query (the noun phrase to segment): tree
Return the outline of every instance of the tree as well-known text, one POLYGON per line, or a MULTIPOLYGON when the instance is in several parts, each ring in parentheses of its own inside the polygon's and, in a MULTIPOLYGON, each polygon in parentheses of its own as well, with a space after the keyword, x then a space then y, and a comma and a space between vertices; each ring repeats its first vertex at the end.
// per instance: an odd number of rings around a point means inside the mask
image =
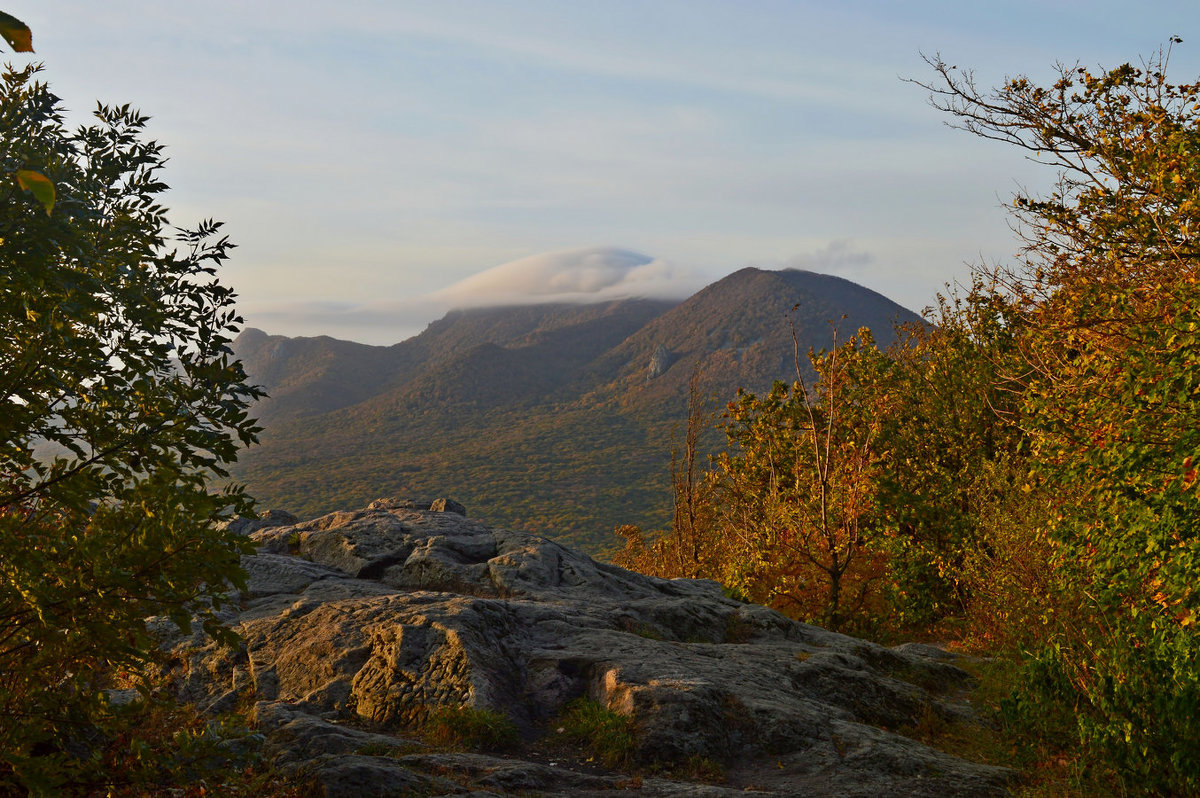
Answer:
POLYGON ((965 576, 966 560, 990 545, 980 518, 997 493, 1006 493, 1010 486, 997 479, 1001 470, 1019 469, 1021 437, 1016 426, 1016 396, 1001 377, 1014 358, 1015 320, 1007 317, 1006 301, 979 275, 964 296, 938 297, 937 311, 927 311, 929 322, 900 326, 896 342, 883 353, 853 364, 859 404, 871 406, 880 423, 879 447, 887 459, 877 473, 879 510, 875 536, 888 554, 893 622, 907 627, 931 625, 946 617, 961 617, 970 606, 971 588, 965 576))
POLYGON ((713 424, 700 387, 702 369, 697 363, 689 379, 686 422, 681 448, 676 444, 671 453, 671 475, 673 499, 673 516, 670 530, 656 533, 648 546, 643 530, 635 525, 619 525, 613 532, 624 541, 623 548, 614 555, 614 563, 623 567, 664 578, 721 578, 725 570, 726 551, 714 525, 713 479, 698 464, 702 433, 713 424))
POLYGON ((233 310, 234 294, 213 276, 232 246, 212 221, 173 233, 161 204, 162 147, 142 138, 146 118, 128 107, 97 107, 94 123, 73 133, 65 129, 57 98, 36 78, 39 67, 6 68, 0 87, 0 790, 15 783, 45 789, 79 760, 89 727, 104 710, 104 689, 114 678, 136 686, 156 647, 143 619, 163 613, 185 629, 195 617, 206 632, 229 640, 216 615, 230 589, 243 585, 238 556, 247 550, 245 541, 214 525, 230 513, 249 511, 249 501, 239 487, 210 491, 209 484, 260 431, 245 411, 262 393, 250 385, 227 345, 241 320, 233 310), (23 170, 44 175, 57 190, 52 212, 16 182, 23 170))
POLYGON ((862 393, 851 364, 877 351, 868 330, 863 329, 853 338, 820 355, 809 354, 819 380, 810 394, 796 357, 796 379, 791 386, 777 381, 765 397, 741 390, 726 412, 725 430, 730 447, 716 459, 720 512, 719 529, 736 543, 726 581, 750 597, 804 619, 818 621, 836 629, 864 620, 883 573, 883 563, 869 536, 876 505, 876 474, 882 455, 878 447, 879 417, 857 401, 862 393))
POLYGON ((1013 210, 1024 244, 1019 264, 997 272, 1025 329, 1017 341, 1022 355, 1022 423, 1030 437, 1037 478, 1064 498, 1046 533, 1065 553, 1059 567, 1067 588, 1046 645, 1030 665, 1030 691, 1022 698, 1036 715, 1045 703, 1062 703, 1078 718, 1082 739, 1123 773, 1130 788, 1158 794, 1192 794, 1200 790, 1200 647, 1200 503, 1197 457, 1200 446, 1200 309, 1200 83, 1172 84, 1165 79, 1170 48, 1139 67, 1126 64, 1104 72, 1065 66, 1049 88, 1019 76, 990 93, 978 90, 971 75, 934 58, 933 101, 967 131, 1016 145, 1059 171, 1058 183, 1048 197, 1017 195, 1013 210))

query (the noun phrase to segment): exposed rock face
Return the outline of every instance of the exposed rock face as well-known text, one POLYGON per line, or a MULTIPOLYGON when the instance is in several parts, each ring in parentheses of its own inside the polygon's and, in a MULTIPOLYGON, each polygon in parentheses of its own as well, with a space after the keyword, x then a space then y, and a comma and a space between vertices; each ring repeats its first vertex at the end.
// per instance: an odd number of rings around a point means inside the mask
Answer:
POLYGON ((220 709, 254 690, 261 726, 281 764, 307 767, 332 795, 448 794, 478 791, 600 796, 629 786, 628 776, 508 757, 431 752, 403 735, 441 705, 496 710, 508 715, 531 741, 553 731, 553 721, 571 700, 586 696, 635 720, 635 762, 650 768, 704 759, 725 764, 728 786, 706 786, 653 777, 637 781, 645 795, 732 795, 750 788, 776 795, 905 796, 993 795, 1003 793, 1009 772, 957 759, 895 733, 930 713, 953 719, 970 714, 957 697, 971 678, 930 646, 887 648, 792 621, 766 608, 730 600, 713 581, 656 579, 607 565, 545 539, 486 526, 449 501, 425 503, 381 499, 362 511, 336 513, 299 524, 281 515, 247 533, 260 544, 259 554, 246 558, 250 586, 229 618, 245 638, 244 650, 232 651, 178 636, 173 641, 177 682, 186 697, 220 709))
POLYGON ((667 370, 674 360, 670 352, 660 343, 656 347, 652 353, 647 366, 647 380, 652 380, 662 375, 667 370))

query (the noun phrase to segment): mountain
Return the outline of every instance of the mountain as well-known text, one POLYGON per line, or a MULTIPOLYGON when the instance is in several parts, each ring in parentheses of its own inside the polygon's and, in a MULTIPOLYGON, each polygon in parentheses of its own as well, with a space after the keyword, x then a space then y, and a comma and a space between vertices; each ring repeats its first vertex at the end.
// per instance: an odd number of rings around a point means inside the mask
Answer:
POLYGON ((750 268, 733 273, 682 302, 634 299, 594 304, 555 304, 453 311, 413 338, 390 347, 374 347, 326 338, 285 338, 247 329, 233 344, 251 376, 272 394, 257 409, 266 429, 261 444, 246 453, 233 472, 265 506, 287 506, 309 515, 360 505, 379 495, 455 495, 474 506, 505 508, 489 516, 496 523, 564 539, 597 553, 613 543, 612 528, 626 522, 659 529, 670 518, 669 461, 673 435, 685 419, 687 388, 693 368, 700 367, 702 392, 720 409, 740 386, 761 392, 776 379, 795 379, 793 325, 801 351, 826 348, 866 325, 883 345, 891 341, 895 322, 920 322, 917 316, 876 293, 840 278, 794 270, 768 271, 750 268))
POLYGON ((553 371, 571 368, 576 361, 586 361, 619 342, 675 303, 658 300, 630 300, 589 305, 559 304, 456 310, 430 325, 419 335, 390 347, 370 346, 321 336, 293 338, 269 335, 257 329, 246 329, 234 343, 234 349, 252 378, 268 388, 272 396, 256 409, 262 421, 315 415, 351 406, 390 391, 437 391, 441 399, 455 399, 446 393, 462 387, 457 399, 473 396, 484 401, 500 401, 487 391, 471 393, 468 388, 485 386, 455 385, 454 374, 462 381, 487 382, 493 389, 505 382, 513 390, 522 390, 515 375, 507 377, 506 370, 513 368, 547 388, 557 380, 553 371), (496 379, 486 380, 490 371, 496 379))
POLYGON ((655 319, 597 361, 598 375, 615 374, 618 390, 632 405, 655 406, 674 404, 677 411, 686 396, 688 381, 695 365, 701 366, 705 391, 717 395, 724 404, 740 386, 755 391, 766 391, 775 379, 794 380, 796 346, 792 337, 794 325, 802 366, 807 367, 807 350, 829 348, 836 338, 843 341, 863 326, 872 329, 882 347, 894 340, 894 323, 920 323, 919 317, 877 293, 842 278, 797 270, 769 271, 746 267, 707 287, 655 319), (647 364, 658 347, 663 347, 673 365, 653 381, 642 380, 642 364, 647 364))

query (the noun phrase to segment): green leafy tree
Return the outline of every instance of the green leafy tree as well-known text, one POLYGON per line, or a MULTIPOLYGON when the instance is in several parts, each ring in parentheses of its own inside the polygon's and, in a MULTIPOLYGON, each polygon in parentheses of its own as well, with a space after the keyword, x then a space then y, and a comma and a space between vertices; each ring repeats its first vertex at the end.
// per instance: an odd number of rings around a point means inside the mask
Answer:
POLYGON ((1022 422, 1030 434, 1039 479, 1064 498, 1046 533, 1064 553, 1058 569, 1067 586, 1049 637, 1030 670, 1032 691, 1022 698, 1032 716, 1051 703, 1065 705, 1078 719, 1082 739, 1117 768, 1129 788, 1155 794, 1196 794, 1200 789, 1200 510, 1196 461, 1200 447, 1200 329, 1200 84, 1170 84, 1166 77, 1169 49, 1138 68, 1128 64, 1106 71, 1064 67, 1052 87, 1016 77, 992 92, 978 91, 970 75, 935 59, 934 101, 969 131, 1016 145, 1059 170, 1058 184, 1047 197, 1017 196, 1013 209, 1025 243, 1021 263, 999 273, 1022 320, 1022 422))
POLYGON ((156 648, 143 619, 163 613, 186 629, 195 617, 208 633, 229 639, 215 615, 230 588, 243 584, 238 560, 247 543, 215 526, 217 519, 250 508, 239 488, 210 491, 209 483, 259 431, 245 410, 259 394, 227 347, 241 320, 233 310, 234 294, 213 276, 231 247, 212 221, 192 231, 172 230, 160 201, 163 148, 142 136, 146 118, 127 107, 98 107, 93 125, 67 132, 57 99, 37 77, 38 68, 8 69, 0 80, 0 791, 16 783, 47 790, 86 758, 87 729, 103 714, 106 678, 135 685, 156 648), (16 182, 22 171, 43 175, 57 189, 53 212, 16 182))
POLYGON ((877 352, 855 364, 858 403, 871 407, 881 424, 879 449, 886 453, 886 465, 878 470, 879 515, 876 537, 888 552, 893 623, 908 627, 929 625, 947 617, 962 616, 969 606, 971 588, 964 574, 967 556, 988 545, 986 529, 980 525, 980 516, 991 500, 1011 490, 1011 480, 1001 479, 995 465, 1003 460, 1015 469, 1022 438, 1017 427, 1016 398, 1002 376, 1014 357, 1014 320, 1006 317, 1008 303, 979 277, 965 296, 942 297, 928 324, 907 325, 898 330, 898 341, 884 353, 877 352))

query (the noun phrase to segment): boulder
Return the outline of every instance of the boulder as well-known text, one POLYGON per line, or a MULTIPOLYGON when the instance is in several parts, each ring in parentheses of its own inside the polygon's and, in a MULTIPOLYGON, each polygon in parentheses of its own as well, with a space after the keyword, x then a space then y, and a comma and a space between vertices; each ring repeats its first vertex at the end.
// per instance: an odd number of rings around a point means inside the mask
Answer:
POLYGON ((725 795, 750 789, 773 795, 848 796, 975 796, 1004 794, 1012 772, 956 758, 903 735, 931 714, 959 722, 972 717, 964 696, 972 679, 940 648, 916 645, 889 648, 794 621, 767 608, 727 598, 715 581, 657 579, 605 564, 547 539, 490 526, 467 517, 461 506, 388 499, 360 511, 334 513, 311 521, 261 526, 248 532, 260 551, 244 559, 250 581, 229 618, 245 644, 233 651, 188 635, 163 640, 173 651, 171 677, 184 697, 218 709, 251 696, 277 762, 315 775, 327 795, 437 794, 480 790, 487 794, 614 794, 636 781, 644 795, 725 795), (427 749, 414 732, 440 707, 469 708, 503 713, 519 727, 529 753, 553 732, 567 705, 583 697, 631 719, 634 737, 627 774, 509 754, 455 753, 427 749), (703 785, 681 779, 682 764, 711 763, 724 772, 726 784, 703 785))

